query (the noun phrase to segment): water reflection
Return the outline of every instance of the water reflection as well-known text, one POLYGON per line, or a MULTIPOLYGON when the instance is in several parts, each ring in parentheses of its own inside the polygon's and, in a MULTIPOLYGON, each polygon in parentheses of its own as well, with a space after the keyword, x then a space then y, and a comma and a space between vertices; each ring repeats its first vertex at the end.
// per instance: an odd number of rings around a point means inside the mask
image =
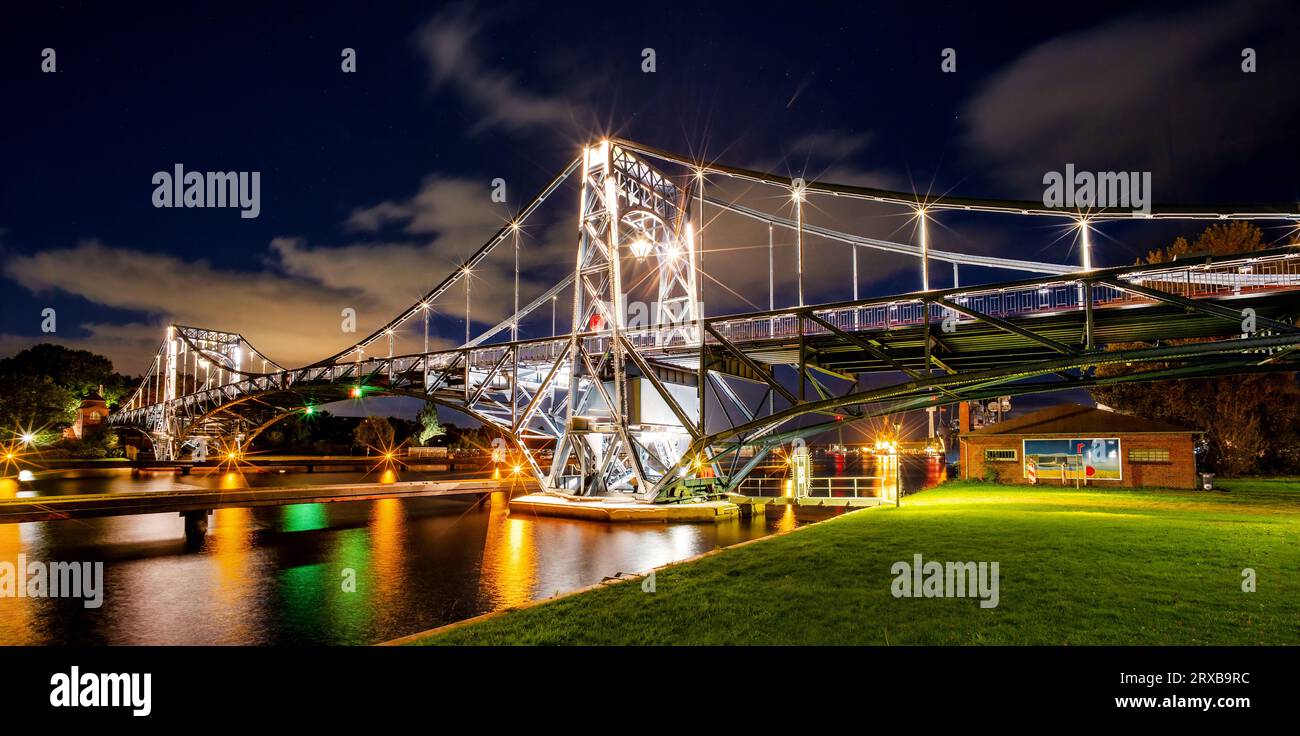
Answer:
POLYGON ((375 582, 375 594, 381 608, 390 608, 401 594, 405 583, 405 570, 403 545, 405 518, 401 499, 377 499, 373 504, 370 524, 372 556, 372 576, 375 582))
POLYGON ((529 601, 535 597, 536 561, 533 555, 533 527, 537 524, 525 518, 509 516, 506 493, 493 493, 486 499, 488 516, 481 567, 481 593, 492 608, 509 607, 529 601))
MULTIPOLYGON (((0 598, 0 644, 18 644, 28 642, 35 634, 31 628, 33 615, 32 608, 33 599, 25 598, 0 598)), ((27 551, 22 538, 25 525, 13 524, 0 524, 0 561, 5 561, 17 565, 18 555, 27 551)), ((0 481, 0 496, 4 495, 6 481, 0 481)))
MULTIPOLYGON (((592 584, 620 572, 641 572, 713 549, 793 528, 799 521, 790 507, 773 508, 769 518, 731 520, 713 525, 614 525, 509 514, 505 492, 481 498, 413 498, 216 510, 210 518, 209 533, 197 548, 186 548, 180 519, 173 513, 68 521, 0 525, 0 559, 14 561, 20 552, 35 560, 105 561, 105 601, 102 609, 84 609, 79 600, 0 598, 0 642, 7 644, 240 644, 373 643, 592 584)), ((355 482, 359 474, 293 474, 265 476, 232 472, 200 477, 119 477, 48 482, 41 492, 58 494, 172 489, 181 484, 227 488, 355 482)), ((396 482, 398 473, 379 474, 381 482, 396 482)))
POLYGON ((215 509, 210 521, 209 543, 216 574, 216 583, 212 587, 217 611, 229 612, 232 623, 231 639, 237 641, 246 637, 249 631, 248 620, 258 614, 251 605, 250 594, 251 590, 250 562, 253 552, 253 522, 251 510, 244 508, 215 509))

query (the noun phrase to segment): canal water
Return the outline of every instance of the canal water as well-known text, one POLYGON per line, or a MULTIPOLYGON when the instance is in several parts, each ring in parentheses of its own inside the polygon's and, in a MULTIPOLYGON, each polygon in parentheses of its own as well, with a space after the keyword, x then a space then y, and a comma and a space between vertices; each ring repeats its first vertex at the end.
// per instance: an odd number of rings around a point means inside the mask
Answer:
MULTIPOLYGON (((178 515, 162 514, 0 525, 0 561, 104 562, 104 605, 86 609, 80 599, 0 597, 0 644, 371 644, 589 585, 621 572, 634 573, 816 520, 784 507, 764 518, 704 524, 622 525, 508 514, 506 492, 480 498, 413 498, 214 511, 206 538, 199 545, 186 544, 178 515)), ((23 484, 22 492, 55 495, 208 487, 278 486, 356 482, 361 473, 157 475, 136 479, 125 473, 111 477, 46 480, 23 484)), ((927 485, 930 472, 904 463, 904 487, 927 485)), ((403 471, 401 481, 449 476, 403 471)), ((15 493, 13 481, 1 481, 0 493, 15 493)))

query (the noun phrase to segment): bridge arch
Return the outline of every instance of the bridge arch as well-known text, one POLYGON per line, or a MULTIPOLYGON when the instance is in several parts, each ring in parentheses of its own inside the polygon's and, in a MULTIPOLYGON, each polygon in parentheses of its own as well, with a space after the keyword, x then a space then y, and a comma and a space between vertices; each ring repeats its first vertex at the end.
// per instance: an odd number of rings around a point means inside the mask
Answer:
MULTIPOLYGON (((195 428, 224 413, 231 413, 235 406, 259 404, 270 415, 254 423, 246 419, 254 427, 250 430, 243 432, 245 446, 277 423, 303 411, 302 400, 309 399, 318 404, 325 404, 348 400, 352 386, 338 383, 322 383, 310 385, 311 392, 278 389, 247 393, 211 409, 196 417, 183 427, 178 439, 182 440, 195 436, 195 428), (267 399, 276 397, 293 397, 296 406, 272 406, 267 399)), ((522 442, 481 413, 458 402, 441 396, 426 394, 418 390, 377 385, 368 385, 365 390, 369 396, 388 396, 414 398, 453 410, 466 415, 485 426, 498 429, 519 447, 522 442)), ((222 439, 227 439, 233 433, 227 432, 222 439)), ((142 428, 130 427, 147 434, 142 428)))

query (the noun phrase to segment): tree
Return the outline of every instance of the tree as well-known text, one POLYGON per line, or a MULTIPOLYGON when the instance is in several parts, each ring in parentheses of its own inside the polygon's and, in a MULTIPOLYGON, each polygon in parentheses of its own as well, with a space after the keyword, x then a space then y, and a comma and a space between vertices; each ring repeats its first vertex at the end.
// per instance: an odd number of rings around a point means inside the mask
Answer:
POLYGON ((49 376, 11 375, 0 375, 0 431, 11 431, 17 429, 62 429, 74 421, 79 400, 72 392, 56 384, 49 376))
POLYGON ((437 406, 432 402, 427 402, 417 415, 417 421, 421 428, 417 438, 419 446, 428 446, 429 441, 434 438, 446 435, 448 431, 441 424, 438 417, 437 406))
POLYGON ((1195 245, 1190 245, 1186 239, 1180 236, 1169 247, 1149 251, 1146 259, 1139 259, 1139 263, 1153 264, 1171 262, 1181 257, 1185 257, 1191 254, 1230 255, 1251 252, 1265 247, 1262 231, 1251 223, 1239 220, 1228 223, 1220 223, 1209 226, 1198 238, 1195 245))
POLYGON ((386 417, 366 416, 357 426, 353 433, 354 443, 367 448, 367 455, 372 448, 383 452, 392 447, 395 430, 386 417))
POLYGON ((59 445, 73 457, 77 458, 92 459, 121 456, 122 452, 117 435, 111 428, 101 426, 88 429, 83 437, 79 440, 65 440, 59 445))
MULTIPOLYGON (((1238 475, 1251 470, 1293 472, 1300 467, 1300 457, 1295 450, 1295 442, 1300 436, 1300 393, 1294 373, 1254 374, 1146 383, 1132 383, 1092 388, 1093 399, 1116 410, 1206 431, 1206 465, 1222 475, 1238 475)), ((1244 221, 1210 225, 1192 245, 1180 237, 1166 248, 1153 250, 1138 263, 1167 263, 1192 254, 1232 255, 1254 251, 1265 246, 1260 229, 1244 221)), ((1096 367, 1097 377, 1117 376, 1176 367, 1179 363, 1161 362, 1138 365, 1105 365, 1096 367)), ((1108 351, 1150 346, 1142 343, 1108 344, 1108 351)), ((1199 339, 1163 340, 1166 345, 1185 344, 1199 339)))
POLYGON ((102 387, 102 394, 111 407, 116 405, 134 389, 139 380, 116 373, 110 360, 103 356, 83 350, 73 350, 56 344, 42 343, 28 348, 9 358, 0 359, 0 375, 26 376, 30 377, 47 376, 57 385, 69 390, 79 399, 102 387))

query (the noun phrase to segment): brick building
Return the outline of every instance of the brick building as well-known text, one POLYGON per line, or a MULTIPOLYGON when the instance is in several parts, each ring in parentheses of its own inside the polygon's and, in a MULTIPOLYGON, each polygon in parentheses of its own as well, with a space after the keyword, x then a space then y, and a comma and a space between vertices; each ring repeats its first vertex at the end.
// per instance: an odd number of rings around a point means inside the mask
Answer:
POLYGON ((1192 489, 1199 486, 1195 472, 1194 441, 1199 431, 1129 415, 1068 403, 1002 422, 961 436, 959 469, 962 478, 982 479, 988 469, 996 470, 999 482, 1027 484, 1027 458, 1034 458, 1038 484, 1074 486, 1077 480, 1092 487, 1159 487, 1192 489))
POLYGON ((83 399, 79 407, 73 424, 64 430, 63 435, 65 439, 82 439, 87 431, 104 424, 108 417, 109 411, 106 401, 97 391, 93 391, 83 399))

